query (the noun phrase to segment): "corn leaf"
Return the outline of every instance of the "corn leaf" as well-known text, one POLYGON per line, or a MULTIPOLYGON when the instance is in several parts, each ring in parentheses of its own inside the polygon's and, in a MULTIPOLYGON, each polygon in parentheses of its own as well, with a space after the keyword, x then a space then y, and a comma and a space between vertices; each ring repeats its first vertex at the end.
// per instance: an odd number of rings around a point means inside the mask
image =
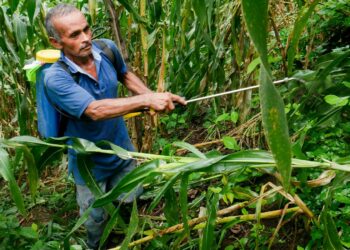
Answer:
POLYGON ((71 235, 79 228, 83 225, 83 224, 88 218, 92 209, 93 209, 91 205, 89 208, 85 210, 85 211, 80 217, 74 226, 68 234, 66 235, 65 240, 65 241, 68 240, 71 235))
POLYGON ((324 239, 323 241, 324 249, 331 250, 340 250, 345 248, 342 245, 337 231, 336 226, 333 219, 326 209, 324 209, 321 214, 321 221, 324 227, 323 228, 323 233, 324 239))
POLYGON ((120 212, 120 207, 117 207, 114 211, 111 217, 108 221, 107 225, 106 225, 100 240, 100 246, 104 246, 103 245, 112 231, 113 229, 117 224, 120 217, 119 210, 120 212))
POLYGON ((91 170, 94 166, 94 164, 88 156, 80 154, 77 154, 77 163, 79 171, 87 187, 88 187, 95 197, 99 197, 104 194, 103 193, 100 188, 98 184, 96 182, 92 174, 91 170))
POLYGON ((151 179, 157 174, 153 171, 160 165, 158 160, 153 161, 149 162, 138 167, 129 173, 111 190, 97 199, 94 204, 94 207, 99 207, 114 201, 123 193, 131 191, 131 190, 144 182, 147 177, 151 179))
POLYGON ((164 195, 165 204, 164 209, 164 214, 166 219, 170 226, 174 225, 179 223, 179 209, 176 194, 173 188, 174 187, 171 187, 167 189, 164 195))
POLYGON ((17 15, 15 14, 13 17, 14 30, 16 38, 16 41, 18 45, 22 46, 22 48, 24 48, 27 37, 27 26, 25 22, 21 20, 21 18, 17 15))
POLYGON ((180 188, 179 193, 180 206, 181 210, 182 220, 184 227, 184 232, 189 236, 190 236, 190 232, 188 222, 188 217, 187 219, 188 213, 188 207, 187 194, 189 175, 186 173, 184 173, 181 178, 180 188))
POLYGON ((262 62, 266 69, 269 69, 268 59, 267 52, 267 26, 268 20, 267 16, 268 10, 268 0, 258 0, 254 1, 248 0, 242 0, 243 15, 246 23, 249 34, 258 52, 262 62))
POLYGON ((277 168, 281 175, 283 180, 283 186, 288 191, 291 173, 291 147, 286 117, 285 114, 283 101, 278 93, 264 67, 261 67, 260 74, 260 92, 259 90, 262 113, 262 119, 267 140, 275 159, 277 168))
POLYGON ((202 29, 208 26, 208 22, 207 12, 206 1, 196 0, 194 0, 192 1, 193 9, 195 12, 202 29))
POLYGON ((65 147, 65 145, 59 145, 66 142, 68 138, 66 137, 64 137, 59 140, 51 139, 52 142, 54 142, 54 143, 46 142, 35 137, 29 136, 17 136, 7 140, 0 140, 0 142, 1 142, 8 145, 17 145, 14 143, 17 143, 29 146, 41 146, 60 147, 65 147))
POLYGON ((37 167, 39 172, 47 166, 54 163, 54 162, 59 160, 63 157, 62 156, 64 149, 60 148, 52 147, 48 147, 37 160, 36 163, 37 167))
POLYGON ((29 187, 31 195, 34 198, 37 191, 38 184, 39 178, 38 170, 36 165, 34 157, 30 150, 27 146, 22 146, 21 149, 23 153, 26 166, 27 166, 28 171, 29 187))
POLYGON ((148 26, 149 25, 148 20, 143 17, 141 17, 138 13, 138 11, 134 8, 130 2, 131 1, 125 0, 118 0, 118 2, 122 4, 133 16, 137 21, 144 24, 148 26))
POLYGON ((206 159, 207 157, 195 147, 192 145, 188 143, 181 141, 176 141, 178 142, 174 142, 173 145, 179 147, 183 148, 191 152, 197 156, 198 157, 202 159, 206 159))
MULTIPOLYGON (((94 164, 91 160, 87 155, 77 153, 77 163, 79 171, 86 185, 95 197, 95 199, 96 199, 100 197, 104 194, 95 180, 91 170, 94 166, 94 164)), ((105 208, 111 216, 113 214, 115 209, 112 201, 106 204, 105 203, 105 208)))
POLYGON ((300 39, 303 31, 307 24, 307 22, 309 18, 314 10, 316 6, 320 1, 321 0, 315 0, 311 2, 309 6, 305 5, 300 11, 297 18, 292 32, 290 36, 290 43, 287 52, 288 70, 288 72, 289 76, 292 72, 293 68, 293 63, 296 53, 297 53, 298 45, 300 39))
POLYGON ((201 246, 201 250, 208 250, 215 249, 214 245, 215 237, 214 233, 216 222, 217 212, 217 208, 219 200, 219 194, 215 192, 211 198, 207 200, 207 215, 208 219, 205 228, 203 232, 203 237, 201 246))
POLYGON ((8 0, 9 5, 12 12, 13 13, 15 12, 20 1, 18 0, 8 0))
POLYGON ((137 205, 136 200, 134 200, 133 205, 130 222, 129 225, 127 232, 127 233, 121 247, 121 250, 127 250, 128 248, 128 246, 133 236, 136 234, 138 227, 139 220, 138 215, 137 205))
POLYGON ((181 174, 181 172, 180 172, 175 175, 171 177, 171 179, 166 182, 157 193, 157 194, 154 198, 148 209, 148 211, 150 211, 154 209, 157 205, 164 194, 168 189, 172 187, 181 174))
POLYGON ((188 163, 183 165, 181 165, 171 168, 158 168, 156 171, 160 173, 178 173, 178 171, 185 172, 190 172, 202 170, 211 166, 219 162, 224 159, 225 159, 226 156, 218 156, 220 157, 216 157, 207 159, 203 159, 193 162, 188 163))
POLYGON ((260 72, 260 88, 259 90, 263 124, 267 141, 275 159, 277 168, 282 177, 284 189, 289 189, 289 184, 291 172, 291 147, 290 143, 287 123, 282 99, 272 83, 270 67, 268 62, 267 47, 267 22, 268 0, 259 0, 257 1, 243 0, 242 3, 244 17, 247 24, 248 31, 261 59, 262 65, 260 72))
POLYGON ((4 149, 0 148, 0 173, 3 178, 8 182, 10 193, 18 209, 22 215, 25 215, 26 213, 25 207, 22 195, 19 187, 16 181, 11 168, 11 164, 10 163, 8 154, 4 149))
POLYGON ((35 19, 39 13, 41 4, 41 0, 28 0, 27 3, 27 11, 30 22, 33 25, 35 19))

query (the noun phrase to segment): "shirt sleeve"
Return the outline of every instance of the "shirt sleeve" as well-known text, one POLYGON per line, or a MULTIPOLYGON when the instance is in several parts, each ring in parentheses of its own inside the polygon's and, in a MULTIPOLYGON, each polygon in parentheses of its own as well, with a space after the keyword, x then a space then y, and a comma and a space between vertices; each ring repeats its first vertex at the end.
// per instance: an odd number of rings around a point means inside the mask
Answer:
POLYGON ((117 71, 117 74, 122 75, 124 75, 128 70, 123 58, 119 50, 116 45, 112 40, 106 39, 100 39, 103 40, 112 51, 115 57, 115 64, 117 65, 114 65, 117 71))
POLYGON ((75 82, 72 76, 59 66, 53 65, 45 73, 44 79, 47 89, 47 93, 50 100, 62 110, 70 115, 79 119, 83 114, 85 110, 91 102, 95 100, 93 96, 75 82))

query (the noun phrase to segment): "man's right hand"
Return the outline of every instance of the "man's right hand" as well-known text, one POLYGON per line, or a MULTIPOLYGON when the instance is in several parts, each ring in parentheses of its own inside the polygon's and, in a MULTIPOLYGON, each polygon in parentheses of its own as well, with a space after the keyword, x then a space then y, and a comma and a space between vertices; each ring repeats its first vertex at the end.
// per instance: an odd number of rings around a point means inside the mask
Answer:
POLYGON ((185 99, 177 95, 167 92, 163 93, 153 93, 141 95, 146 98, 146 106, 147 106, 152 110, 160 112, 161 111, 170 111, 174 109, 175 107, 174 103, 179 103, 183 105, 187 105, 185 99))

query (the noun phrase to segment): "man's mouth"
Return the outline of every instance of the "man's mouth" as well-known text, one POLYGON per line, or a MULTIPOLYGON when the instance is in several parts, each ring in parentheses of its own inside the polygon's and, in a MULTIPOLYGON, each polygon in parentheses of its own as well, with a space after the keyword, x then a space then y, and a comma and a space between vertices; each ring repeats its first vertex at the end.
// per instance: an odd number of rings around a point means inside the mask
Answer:
POLYGON ((80 49, 83 50, 91 49, 91 45, 87 45, 83 47, 80 49))

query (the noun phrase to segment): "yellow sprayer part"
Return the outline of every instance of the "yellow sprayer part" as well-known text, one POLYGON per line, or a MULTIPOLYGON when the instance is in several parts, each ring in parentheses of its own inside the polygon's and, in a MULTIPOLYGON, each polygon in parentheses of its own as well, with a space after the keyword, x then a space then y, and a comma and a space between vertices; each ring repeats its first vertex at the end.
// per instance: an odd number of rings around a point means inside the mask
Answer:
POLYGON ((125 120, 131 118, 142 114, 142 112, 133 112, 135 113, 130 113, 123 116, 125 120))
POLYGON ((41 62, 44 63, 55 63, 60 57, 60 50, 50 49, 44 49, 46 50, 41 50, 36 53, 36 60, 41 62))

